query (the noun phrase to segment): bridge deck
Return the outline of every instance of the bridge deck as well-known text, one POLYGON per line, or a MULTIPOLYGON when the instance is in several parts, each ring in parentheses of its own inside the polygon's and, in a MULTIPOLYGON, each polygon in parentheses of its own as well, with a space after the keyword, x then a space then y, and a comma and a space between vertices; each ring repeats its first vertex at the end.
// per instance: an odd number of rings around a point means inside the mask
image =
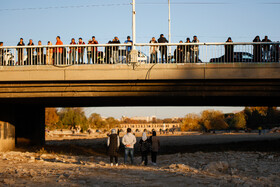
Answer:
POLYGON ((191 64, 144 64, 133 69, 134 67, 123 64, 110 65, 108 64, 72 66, 54 66, 50 65, 32 66, 4 66, 0 67, 0 81, 76 81, 90 81, 135 80, 177 80, 210 79, 280 79, 280 64, 278 63, 257 64, 249 63, 216 64, 199 63, 195 64, 189 63, 191 64))

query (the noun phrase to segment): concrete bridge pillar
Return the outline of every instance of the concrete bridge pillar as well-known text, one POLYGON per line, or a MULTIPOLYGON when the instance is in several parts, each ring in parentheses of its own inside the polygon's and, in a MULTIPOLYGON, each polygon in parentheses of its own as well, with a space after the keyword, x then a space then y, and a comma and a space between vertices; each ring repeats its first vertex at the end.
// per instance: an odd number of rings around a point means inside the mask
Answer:
POLYGON ((14 125, 11 124, 7 122, 4 122, 0 121, 0 151, 6 151, 14 149, 15 145, 15 129, 14 125))
POLYGON ((26 104, 22 105, 11 105, 7 106, 3 105, 0 108, 0 121, 6 121, 14 125, 15 129, 15 141, 16 145, 24 144, 33 145, 41 145, 45 144, 45 107, 40 105, 31 105, 26 104))

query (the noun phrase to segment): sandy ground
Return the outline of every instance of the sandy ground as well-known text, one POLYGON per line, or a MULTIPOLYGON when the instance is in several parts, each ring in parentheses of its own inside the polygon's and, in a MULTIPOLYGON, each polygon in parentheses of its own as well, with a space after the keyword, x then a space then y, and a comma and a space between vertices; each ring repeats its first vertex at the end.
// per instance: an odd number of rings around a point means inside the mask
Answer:
MULTIPOLYGON (((83 153, 75 155, 67 154, 60 154, 59 151, 51 151, 42 149, 31 152, 18 151, 8 152, 0 152, 0 186, 280 186, 280 153, 279 149, 272 147, 276 151, 216 151, 209 145, 223 143, 227 146, 236 143, 241 146, 245 142, 253 142, 258 145, 263 145, 257 142, 269 141, 276 142, 280 139, 280 134, 268 134, 261 136, 254 134, 234 135, 208 135, 178 136, 160 137, 162 149, 167 149, 158 156, 158 165, 140 166, 140 157, 136 156, 135 161, 136 165, 122 165, 110 167, 109 163, 109 159, 101 150, 105 139, 88 139, 63 140, 63 137, 53 139, 46 141, 50 149, 56 146, 61 149, 70 145, 83 148, 82 150, 91 148, 93 150, 100 146, 91 156, 83 153), (212 151, 195 151, 183 153, 170 154, 167 150, 177 146, 179 148, 191 146, 196 147, 208 145, 212 151)), ((123 163, 123 157, 121 155, 119 163, 123 163)))

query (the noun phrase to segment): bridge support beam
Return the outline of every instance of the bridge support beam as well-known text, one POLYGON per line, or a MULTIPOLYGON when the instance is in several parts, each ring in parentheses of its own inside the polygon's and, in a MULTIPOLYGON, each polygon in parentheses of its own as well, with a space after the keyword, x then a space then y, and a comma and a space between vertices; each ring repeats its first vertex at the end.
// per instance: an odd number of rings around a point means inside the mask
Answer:
POLYGON ((15 135, 16 145, 26 144, 31 145, 44 145, 45 143, 45 107, 40 105, 31 105, 25 104, 27 105, 11 105, 7 106, 3 105, 0 108, 0 121, 6 121, 14 125, 15 127, 15 135))

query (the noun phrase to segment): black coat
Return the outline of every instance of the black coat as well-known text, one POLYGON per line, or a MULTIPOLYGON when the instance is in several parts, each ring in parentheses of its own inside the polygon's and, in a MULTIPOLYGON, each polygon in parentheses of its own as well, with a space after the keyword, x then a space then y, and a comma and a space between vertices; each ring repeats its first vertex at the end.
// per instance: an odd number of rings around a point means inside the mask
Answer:
POLYGON ((139 142, 140 146, 140 150, 142 153, 146 153, 150 152, 151 147, 151 143, 149 139, 148 139, 144 141, 141 139, 139 142))
POLYGON ((109 141, 108 151, 108 155, 111 156, 118 156, 118 151, 119 149, 118 144, 118 140, 119 138, 117 134, 111 134, 110 136, 109 134, 109 139, 110 143, 109 141))
MULTIPOLYGON (((168 41, 165 37, 161 37, 158 39, 158 43, 168 43, 168 41)), ((166 51, 167 50, 167 46, 159 46, 159 50, 162 51, 166 51)))

